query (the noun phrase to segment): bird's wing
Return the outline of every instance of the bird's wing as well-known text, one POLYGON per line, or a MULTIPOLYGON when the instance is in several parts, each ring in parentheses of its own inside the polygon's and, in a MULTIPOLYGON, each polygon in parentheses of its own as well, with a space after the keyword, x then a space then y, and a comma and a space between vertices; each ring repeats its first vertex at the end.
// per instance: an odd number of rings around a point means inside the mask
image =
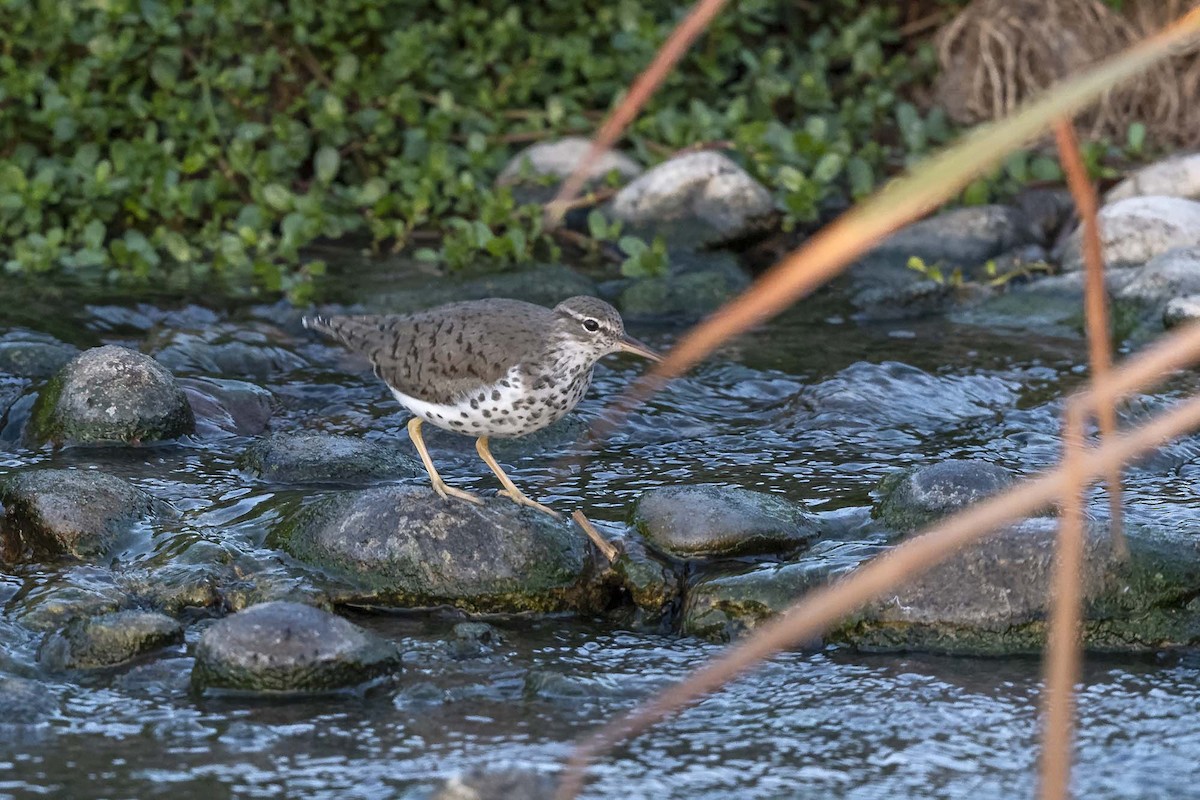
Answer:
POLYGON ((512 367, 523 364, 536 355, 542 343, 536 330, 546 330, 536 323, 551 321, 552 310, 519 301, 490 300, 483 306, 475 302, 460 303, 430 311, 400 316, 387 315, 312 317, 304 319, 305 326, 336 339, 372 360, 376 375, 401 393, 430 403, 449 404, 468 393, 505 378, 512 367))

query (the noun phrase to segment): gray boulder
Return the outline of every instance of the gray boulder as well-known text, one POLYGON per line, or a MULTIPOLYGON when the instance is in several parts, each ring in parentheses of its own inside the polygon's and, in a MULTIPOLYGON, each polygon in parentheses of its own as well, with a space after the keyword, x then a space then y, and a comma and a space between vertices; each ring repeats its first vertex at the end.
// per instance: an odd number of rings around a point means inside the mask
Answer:
POLYGON ((737 488, 705 486, 651 488, 640 496, 633 513, 633 523, 654 549, 679 558, 716 558, 793 552, 807 546, 818 534, 815 523, 800 505, 778 496, 737 488))
MULTIPOLYGON (((1044 645, 1058 521, 1051 518, 1035 518, 1007 527, 872 602, 836 624, 825 636, 826 641, 846 644, 869 650, 917 650, 972 655, 1003 655, 1038 652, 1044 645)), ((1139 653, 1200 642, 1200 611, 1192 600, 1200 586, 1200 548, 1194 540, 1160 531, 1128 530, 1129 556, 1123 560, 1113 549, 1111 536, 1102 526, 1091 524, 1087 528, 1083 577, 1085 646, 1096 651, 1139 653)), ((795 562, 704 579, 689 590, 683 624, 685 632, 720 640, 735 637, 782 612, 806 592, 826 584, 887 549, 867 541, 819 545, 795 562)))
POLYGON ((121 664, 149 652, 183 642, 183 630, 179 623, 163 614, 139 611, 122 611, 91 618, 74 620, 61 630, 46 637, 38 651, 38 658, 43 667, 54 671, 103 668, 121 664))
POLYGON ((1113 187, 1105 194, 1104 201, 1109 204, 1135 196, 1168 196, 1200 200, 1200 154, 1188 153, 1173 156, 1153 163, 1140 168, 1113 187))
POLYGON ((892 531, 906 533, 920 529, 941 518, 1000 492, 1012 485, 1014 477, 1010 471, 1000 466, 977 460, 948 459, 943 461, 890 475, 882 481, 878 490, 881 496, 872 514, 892 531))
POLYGON ((53 378, 40 395, 33 410, 30 425, 32 436, 40 441, 91 443, 134 443, 170 439, 192 433, 195 426, 194 416, 186 395, 169 371, 149 357, 128 349, 111 345, 88 350, 73 359, 53 378))
MULTIPOLYGON (((1200 245, 1200 202, 1176 197, 1156 196, 1134 196, 1102 206, 1098 214, 1105 267, 1111 268, 1143 265, 1156 256, 1177 247, 1191 247, 1200 245)), ((1073 271, 1083 269, 1080 231, 1076 231, 1067 239, 1059 258, 1064 271, 1073 271)))
POLYGON ((1016 248, 1040 243, 1041 237, 1024 212, 1016 208, 999 205, 965 206, 947 210, 904 227, 872 250, 867 259, 885 260, 906 269, 908 259, 915 256, 932 265, 938 263, 965 268, 980 264, 1016 248))
MULTIPOLYGON (((496 179, 496 186, 520 186, 516 194, 521 202, 545 203, 554 197, 560 182, 571 174, 577 165, 587 154, 591 146, 591 140, 581 137, 566 137, 561 139, 536 143, 526 148, 511 159, 496 179)), ((601 154, 585 174, 585 190, 597 188, 610 173, 615 173, 622 184, 642 174, 642 166, 628 156, 611 149, 601 154)))
POLYGON ((609 208, 612 215, 639 232, 664 233, 671 242, 694 247, 718 245, 761 234, 774 226, 779 218, 770 192, 724 154, 714 151, 698 151, 674 157, 652 168, 625 186, 613 199, 609 208))
POLYGON ((195 650, 192 684, 196 690, 227 690, 264 693, 311 693, 350 689, 400 671, 403 656, 394 644, 331 613, 297 603, 271 602, 254 606, 218 621, 205 630, 195 650))
POLYGON ((419 462, 379 443, 357 437, 320 433, 275 433, 253 443, 238 460, 238 467, 265 480, 278 483, 306 483, 390 480, 424 475, 425 471, 419 462))
POLYGON ((1185 295, 1200 293, 1200 246, 1169 250, 1154 257, 1139 269, 1134 270, 1130 280, 1115 288, 1113 293, 1113 300, 1161 309, 1173 298, 1185 295))
POLYGON ((543 513, 518 506, 505 498, 488 499, 483 507, 453 499, 443 500, 426 487, 390 486, 336 494, 311 506, 276 529, 269 541, 331 578, 328 590, 335 601, 410 607, 449 605, 471 611, 499 612, 544 611, 591 608, 598 602, 588 579, 593 569, 584 534, 569 522, 555 520, 543 513))
POLYGON ((120 478, 92 471, 35 469, 17 472, 0 485, 0 500, 4 513, 0 521, 0 536, 3 540, 5 560, 50 560, 64 556, 87 559, 105 552, 122 536, 130 532, 145 519, 175 515, 170 506, 120 478))

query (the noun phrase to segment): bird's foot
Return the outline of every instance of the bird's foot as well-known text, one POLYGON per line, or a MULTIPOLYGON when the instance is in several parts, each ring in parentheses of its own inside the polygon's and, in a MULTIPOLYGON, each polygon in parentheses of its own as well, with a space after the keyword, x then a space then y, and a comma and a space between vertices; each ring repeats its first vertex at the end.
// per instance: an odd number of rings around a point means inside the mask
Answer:
POLYGON ((499 496, 507 497, 519 505, 532 508, 547 514, 557 519, 563 519, 562 514, 542 504, 532 500, 519 491, 513 492, 505 489, 498 492, 499 496))
POLYGON ((437 494, 444 499, 453 497, 478 505, 484 505, 484 500, 476 495, 466 491, 449 486, 444 481, 438 480, 432 481, 432 487, 437 494))

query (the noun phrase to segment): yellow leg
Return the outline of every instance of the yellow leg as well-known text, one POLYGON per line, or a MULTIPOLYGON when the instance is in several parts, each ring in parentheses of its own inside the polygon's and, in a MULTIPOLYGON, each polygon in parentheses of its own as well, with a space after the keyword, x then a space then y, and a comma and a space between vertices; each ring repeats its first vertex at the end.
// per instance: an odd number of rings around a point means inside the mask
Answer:
POLYGON ((506 474, 491 453, 489 448, 488 437, 482 436, 476 440, 476 449, 479 455, 502 483, 504 490, 500 494, 507 496, 519 505, 527 506, 551 515, 557 518, 561 518, 560 514, 546 506, 530 499, 520 491, 506 474))
POLYGON ((407 428, 411 439, 431 479, 432 487, 442 499, 451 496, 482 506, 484 500, 466 491, 449 486, 443 480, 435 468, 429 455, 420 432, 422 421, 420 417, 413 417, 408 423, 407 428))

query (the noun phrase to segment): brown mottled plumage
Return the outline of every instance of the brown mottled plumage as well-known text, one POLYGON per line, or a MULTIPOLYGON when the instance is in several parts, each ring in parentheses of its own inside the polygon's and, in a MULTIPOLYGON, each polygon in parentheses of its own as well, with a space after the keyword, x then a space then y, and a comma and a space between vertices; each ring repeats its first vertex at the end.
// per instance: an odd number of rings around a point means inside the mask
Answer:
POLYGON ((391 389, 396 398, 416 415, 409 425, 410 434, 439 494, 480 502, 474 495, 446 486, 432 465, 419 432, 422 420, 447 430, 476 436, 479 454, 505 485, 505 493, 519 503, 550 511, 519 493, 488 451, 488 437, 517 437, 536 431, 560 419, 577 405, 590 385, 594 363, 605 355, 621 350, 658 360, 656 353, 625 334, 622 319, 613 307, 595 297, 572 297, 552 309, 518 300, 492 299, 454 303, 412 314, 305 318, 305 326, 333 337, 371 359, 375 372, 391 389))

